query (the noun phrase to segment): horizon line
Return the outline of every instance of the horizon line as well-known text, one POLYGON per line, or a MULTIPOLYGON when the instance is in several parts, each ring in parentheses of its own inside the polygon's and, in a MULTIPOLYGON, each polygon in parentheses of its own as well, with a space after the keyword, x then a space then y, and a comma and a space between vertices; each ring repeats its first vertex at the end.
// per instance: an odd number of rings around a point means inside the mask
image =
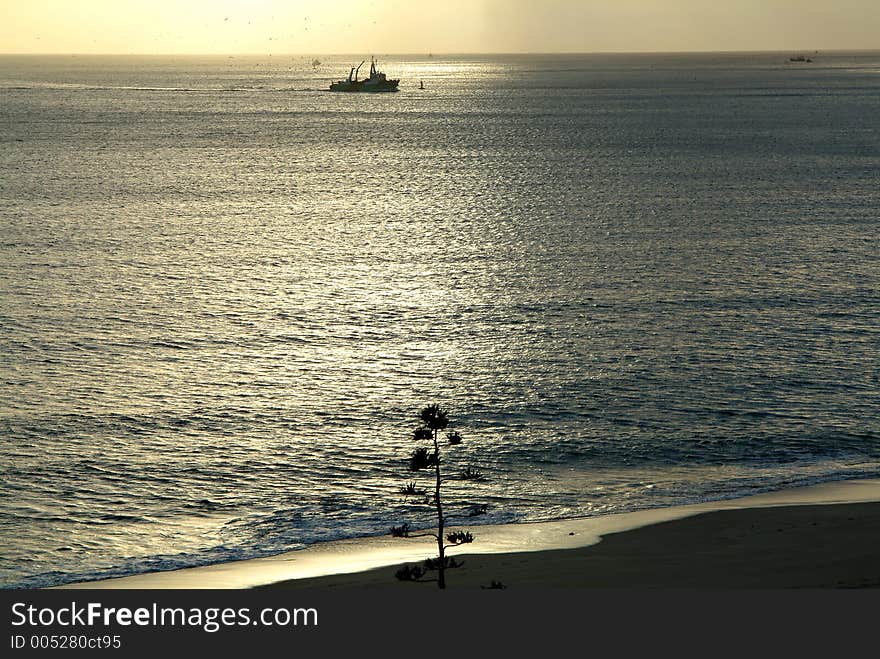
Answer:
MULTIPOLYGON (((799 52, 824 53, 880 53, 880 48, 834 48, 818 49, 811 47, 805 48, 726 50, 641 50, 571 51, 492 51, 402 52, 391 51, 381 53, 382 56, 407 56, 430 57, 490 55, 499 56, 528 55, 535 56, 588 55, 653 55, 698 54, 769 54, 799 52)), ((312 57, 316 55, 333 56, 357 54, 355 51, 347 52, 293 52, 263 53, 251 51, 243 52, 95 52, 48 51, 44 52, 0 52, 0 57, 15 56, 108 56, 123 57, 127 56, 146 57, 233 57, 242 56, 265 57, 312 57)))

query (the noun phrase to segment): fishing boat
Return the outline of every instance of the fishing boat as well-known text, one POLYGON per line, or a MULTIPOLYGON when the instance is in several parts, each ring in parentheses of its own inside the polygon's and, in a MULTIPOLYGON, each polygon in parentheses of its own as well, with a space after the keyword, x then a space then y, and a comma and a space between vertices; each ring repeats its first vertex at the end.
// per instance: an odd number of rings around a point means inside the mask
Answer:
POLYGON ((399 79, 388 79, 385 73, 378 70, 375 59, 371 57, 370 77, 363 80, 358 79, 359 68, 365 63, 365 59, 356 67, 352 67, 348 76, 346 79, 331 83, 329 90, 336 92, 391 92, 398 91, 399 79))

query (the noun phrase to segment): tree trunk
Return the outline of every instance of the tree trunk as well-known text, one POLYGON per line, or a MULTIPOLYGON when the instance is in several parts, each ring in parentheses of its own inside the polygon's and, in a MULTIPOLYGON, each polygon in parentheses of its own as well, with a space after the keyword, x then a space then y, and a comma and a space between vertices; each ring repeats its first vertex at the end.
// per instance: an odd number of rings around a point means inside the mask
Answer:
POLYGON ((440 457, 438 439, 438 432, 435 428, 434 433, 434 442, 436 459, 435 472, 436 476, 435 497, 438 519, 438 551, 439 555, 438 578, 438 587, 445 590, 445 566, 444 543, 444 523, 440 493, 441 487, 440 457))

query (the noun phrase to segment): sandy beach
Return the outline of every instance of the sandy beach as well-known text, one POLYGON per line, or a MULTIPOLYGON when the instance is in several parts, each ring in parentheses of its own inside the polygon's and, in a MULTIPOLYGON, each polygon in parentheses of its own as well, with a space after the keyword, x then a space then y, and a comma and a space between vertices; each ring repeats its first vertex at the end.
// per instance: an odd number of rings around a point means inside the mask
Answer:
MULTIPOLYGON (((448 573, 448 588, 475 589, 497 580, 509 588, 871 588, 880 587, 880 503, 776 507, 717 511, 610 535, 597 544, 586 548, 522 553, 463 556, 464 566, 448 573)), ((435 584, 413 584, 396 581, 393 566, 360 573, 281 582, 268 588, 318 589, 433 588, 435 584)))
MULTIPOLYGON (((509 588, 849 588, 880 587, 880 479, 834 482, 735 499, 597 517, 535 523, 472 527, 476 540, 462 555, 465 566, 449 573, 449 588, 479 588, 498 580, 509 588)), ((100 588, 179 589, 271 587, 304 589, 433 588, 433 584, 400 583, 393 574, 402 563, 422 561, 433 553, 431 541, 395 539, 387 536, 323 543, 277 556, 69 585, 64 588, 100 588)))

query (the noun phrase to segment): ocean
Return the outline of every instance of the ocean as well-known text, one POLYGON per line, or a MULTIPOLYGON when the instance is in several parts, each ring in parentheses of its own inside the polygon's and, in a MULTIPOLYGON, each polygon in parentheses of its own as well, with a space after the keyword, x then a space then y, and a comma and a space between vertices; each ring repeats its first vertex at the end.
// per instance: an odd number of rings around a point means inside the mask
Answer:
POLYGON ((351 95, 325 91, 364 56, 302 57, 192 57, 2 56, 0 69, 0 586, 34 587, 275 554, 321 541, 387 533, 391 525, 429 526, 430 514, 413 509, 401 495, 418 409, 434 401, 446 406, 464 444, 449 449, 448 474, 470 466, 485 473, 485 481, 447 483, 448 513, 470 525, 598 515, 732 497, 832 480, 880 475, 880 52, 812 53, 813 63, 789 62, 790 53, 379 57, 379 67, 402 82, 397 94, 351 95), (486 516, 466 516, 485 502, 486 516))

